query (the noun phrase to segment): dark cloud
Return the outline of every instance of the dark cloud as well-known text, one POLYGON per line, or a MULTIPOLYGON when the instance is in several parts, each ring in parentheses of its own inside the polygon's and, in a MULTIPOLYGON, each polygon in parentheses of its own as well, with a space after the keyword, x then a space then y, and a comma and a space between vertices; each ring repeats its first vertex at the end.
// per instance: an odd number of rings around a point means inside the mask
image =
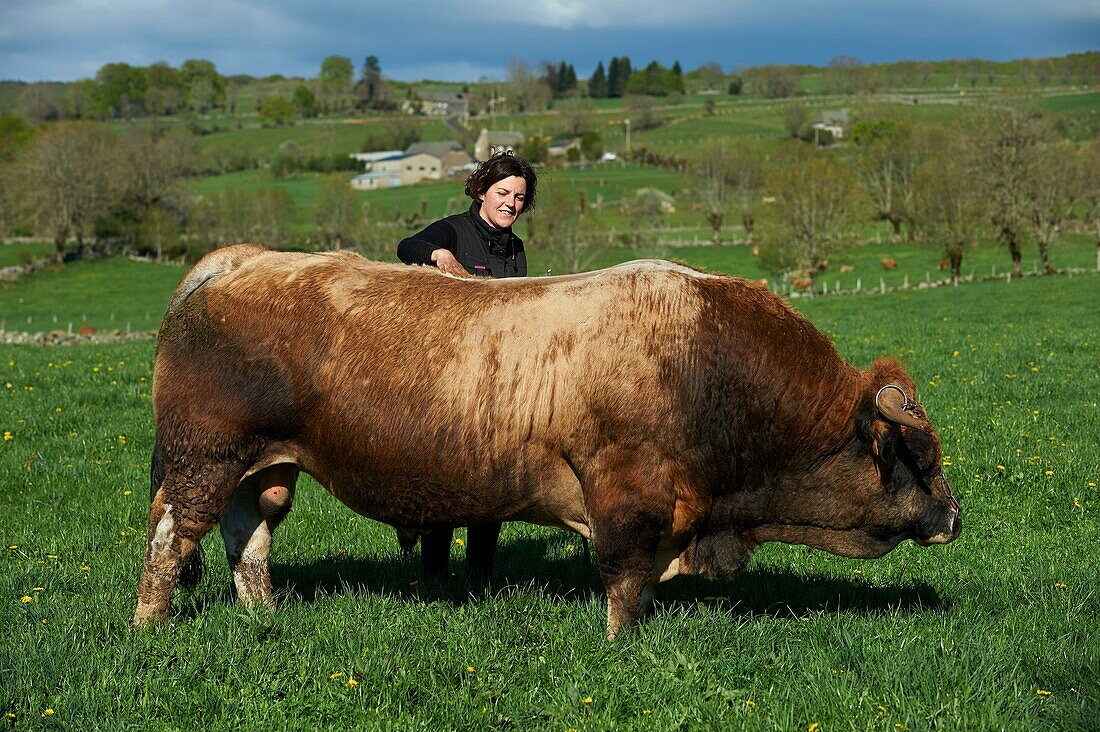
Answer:
POLYGON ((378 55, 385 73, 399 79, 435 78, 473 80, 483 76, 505 77, 508 60, 570 60, 583 75, 613 55, 629 55, 635 63, 678 60, 689 70, 711 59, 723 64, 804 63, 824 64, 835 55, 853 55, 867 62, 978 57, 996 59, 1058 55, 1096 48, 1100 33, 1100 5, 1063 0, 961 1, 840 0, 827 4, 812 0, 774 0, 770 3, 710 0, 670 3, 666 0, 546 0, 510 4, 481 0, 413 2, 333 0, 306 3, 233 0, 6 0, 0 4, 0 78, 35 80, 70 80, 93 75, 102 64, 120 61, 143 66, 162 59, 176 66, 188 57, 212 59, 223 73, 274 74, 315 76, 323 58, 333 53, 348 56, 358 65, 368 54, 378 55))

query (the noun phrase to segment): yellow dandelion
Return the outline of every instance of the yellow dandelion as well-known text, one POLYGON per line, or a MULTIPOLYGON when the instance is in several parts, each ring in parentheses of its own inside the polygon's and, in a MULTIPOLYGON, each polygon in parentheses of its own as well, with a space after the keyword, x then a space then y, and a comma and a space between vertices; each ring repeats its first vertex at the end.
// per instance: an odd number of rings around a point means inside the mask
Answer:
POLYGON ((1063 590, 1067 589, 1068 585, 1063 582, 1059 581, 1054 584, 1055 589, 1063 590))
POLYGON ((42 712, 42 717, 46 717, 53 716, 55 712, 52 708, 47 708, 42 712))
POLYGON ((36 593, 44 591, 44 587, 33 587, 31 592, 36 592, 36 593))
POLYGON ((807 732, 817 732, 820 728, 820 724, 816 722, 811 724, 807 727, 807 732))
POLYGON ((1082 507, 1081 504, 1079 497, 1074 497, 1073 502, 1074 508, 1080 509, 1082 507))
POLYGON ((48 623, 47 619, 46 618, 44 618, 40 620, 42 625, 47 625, 48 623))
POLYGON ((92 372, 94 373, 98 373, 100 371, 100 367, 98 366, 96 366, 92 368, 92 372))
POLYGON ((120 444, 125 445, 126 443, 126 437, 123 435, 118 435, 118 440, 120 444))
POLYGON ((4 431, 3 436, 4 441, 12 441, 14 438, 13 432, 9 431, 4 431))
POLYGON ((1054 471, 1052 470, 1046 470, 1045 473, 1046 476, 1052 476, 1054 475, 1054 471))
POLYGON ((567 544, 565 547, 565 551, 569 552, 573 551, 575 547, 574 546, 573 544, 567 544))
POLYGON ((1041 689, 1041 688, 1036 690, 1037 695, 1042 698, 1046 698, 1052 695, 1052 691, 1041 689))
POLYGON ((997 464, 996 469, 1000 472, 1004 473, 1006 469, 1003 464, 997 464))
POLYGON ((16 719, 16 715, 12 712, 7 712, 5 716, 7 717, 5 718, 12 720, 16 719))
POLYGON ((1089 487, 1093 488, 1097 487, 1097 483, 1093 482, 1089 482, 1088 485, 1089 487))
POLYGON ((85 571, 86 572, 91 570, 91 567, 87 565, 84 565, 80 567, 81 571, 85 571))
POLYGON ((5 382, 5 388, 10 389, 14 388, 13 387, 13 384, 10 382, 5 382))
POLYGON ((467 666, 466 668, 466 672, 471 674, 475 672, 476 671, 475 667, 471 666, 467 666))
POLYGON ((14 545, 13 543, 13 545, 9 545, 9 550, 14 551, 18 549, 18 545, 14 545))
POLYGON ((33 602, 33 598, 29 595, 25 595, 21 598, 21 602, 25 604, 31 603, 33 602))
POLYGON ((53 560, 58 560, 59 556, 55 554, 46 554, 47 558, 53 560))
POLYGON ((644 709, 642 712, 643 715, 648 716, 652 714, 652 710, 650 709, 644 709))
POLYGON ((347 682, 347 686, 351 688, 356 688, 359 684, 359 683, 356 679, 352 678, 350 678, 347 682))
POLYGON ((464 546, 464 542, 461 538, 457 538, 453 541, 455 545, 460 547, 464 546))
POLYGON ((128 496, 132 495, 132 490, 125 490, 123 493, 124 496, 128 496))
POLYGON ((905 730, 908 728, 902 723, 895 723, 895 728, 899 730, 905 730))
POLYGON ((752 709, 756 708, 757 704, 752 700, 746 700, 745 705, 748 709, 752 709))
POLYGON ((346 675, 342 672, 336 672, 332 674, 330 674, 329 679, 332 680, 336 680, 344 677, 346 675))
POLYGON ((594 700, 592 696, 586 696, 582 701, 583 704, 588 705, 592 704, 594 700))
POLYGON ((887 712, 887 708, 883 705, 878 705, 876 708, 879 713, 883 713, 883 714, 887 712))

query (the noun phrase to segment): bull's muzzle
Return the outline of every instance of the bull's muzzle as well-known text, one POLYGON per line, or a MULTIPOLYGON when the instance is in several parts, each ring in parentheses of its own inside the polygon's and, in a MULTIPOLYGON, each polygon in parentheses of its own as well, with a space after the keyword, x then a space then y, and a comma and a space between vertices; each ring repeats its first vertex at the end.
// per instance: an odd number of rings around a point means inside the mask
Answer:
POLYGON ((944 506, 943 516, 933 524, 934 528, 929 537, 924 539, 918 539, 918 543, 922 545, 945 544, 952 542, 960 535, 962 526, 960 501, 953 494, 947 481, 941 474, 934 489, 942 489, 946 502, 939 504, 944 506))

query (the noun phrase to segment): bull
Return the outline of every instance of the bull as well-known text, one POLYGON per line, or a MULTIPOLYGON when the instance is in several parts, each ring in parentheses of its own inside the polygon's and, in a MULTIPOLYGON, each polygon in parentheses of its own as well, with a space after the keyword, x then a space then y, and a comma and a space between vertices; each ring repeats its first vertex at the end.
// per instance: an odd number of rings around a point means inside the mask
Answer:
POLYGON ((574 531, 594 542, 607 599, 606 637, 613 639, 647 608, 657 583, 682 573, 721 577, 744 567, 756 547, 768 540, 802 544, 847 557, 878 558, 908 538, 923 545, 949 543, 960 534, 960 507, 942 471, 939 440, 903 367, 883 358, 862 372, 846 363, 819 330, 762 287, 666 262, 638 261, 586 274, 525 280, 461 280, 434 270, 374 263, 350 254, 277 253, 256 245, 236 245, 208 254, 185 276, 170 302, 158 336, 153 389, 155 431, 148 538, 133 624, 140 626, 166 618, 174 588, 204 534, 219 523, 240 601, 272 606, 268 559, 273 532, 292 506, 295 476, 304 470, 356 513, 406 530, 518 520, 574 531))

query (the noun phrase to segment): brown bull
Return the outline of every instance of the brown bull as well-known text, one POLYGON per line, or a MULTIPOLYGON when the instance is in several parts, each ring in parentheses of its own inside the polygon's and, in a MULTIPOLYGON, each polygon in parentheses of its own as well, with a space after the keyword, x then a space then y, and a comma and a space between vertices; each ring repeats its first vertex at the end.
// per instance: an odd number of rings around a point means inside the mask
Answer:
POLYGON ((862 372, 846 364, 813 326, 761 287, 663 262, 636 262, 589 274, 530 280, 460 280, 432 270, 372 263, 346 254, 287 254, 245 244, 209 254, 184 278, 170 304, 159 335, 154 378, 155 446, 146 552, 134 624, 164 619, 181 570, 205 533, 220 522, 239 597, 246 603, 271 604, 268 558, 272 531, 290 508, 296 471, 306 471, 362 516, 413 529, 517 519, 572 530, 594 541, 608 598, 607 637, 635 621, 659 581, 684 573, 724 576, 744 566, 756 546, 768 540, 804 544, 849 557, 879 557, 910 537, 923 544, 951 542, 960 530, 959 507, 942 473, 939 439, 919 406, 908 402, 914 384, 898 364, 884 359, 862 372))

